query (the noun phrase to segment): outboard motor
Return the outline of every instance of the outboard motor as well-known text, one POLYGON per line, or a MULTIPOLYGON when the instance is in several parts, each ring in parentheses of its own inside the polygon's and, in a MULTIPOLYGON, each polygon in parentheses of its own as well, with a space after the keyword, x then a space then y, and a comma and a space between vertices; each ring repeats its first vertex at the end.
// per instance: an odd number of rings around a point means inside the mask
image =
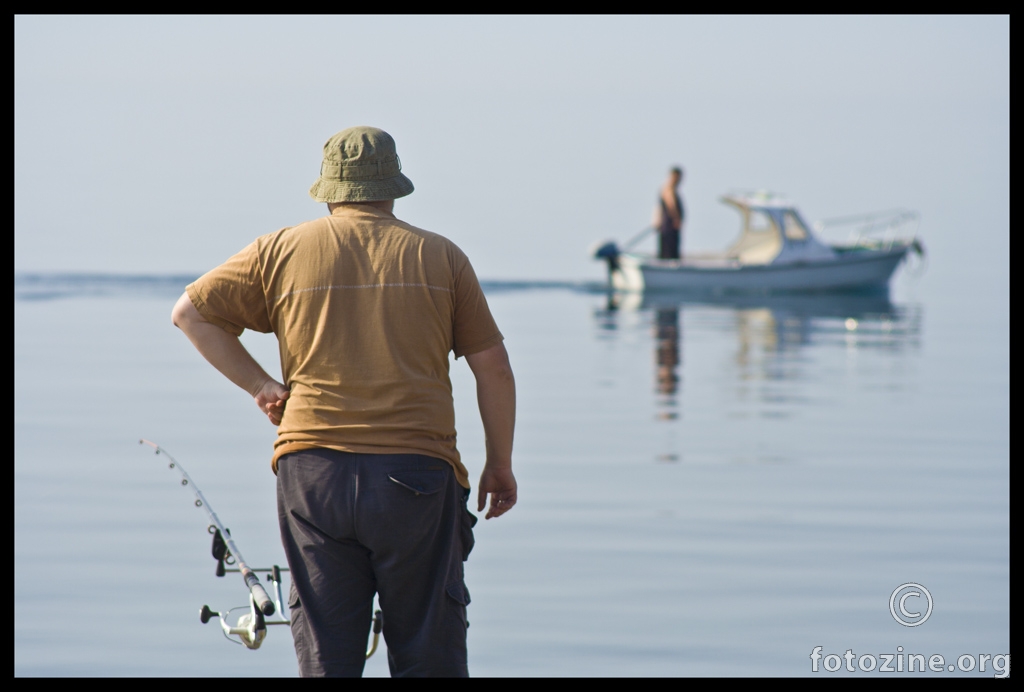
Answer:
POLYGON ((593 258, 606 261, 608 266, 609 278, 614 271, 619 269, 619 265, 618 258, 620 254, 620 250, 614 241, 608 241, 598 247, 593 252, 593 258))

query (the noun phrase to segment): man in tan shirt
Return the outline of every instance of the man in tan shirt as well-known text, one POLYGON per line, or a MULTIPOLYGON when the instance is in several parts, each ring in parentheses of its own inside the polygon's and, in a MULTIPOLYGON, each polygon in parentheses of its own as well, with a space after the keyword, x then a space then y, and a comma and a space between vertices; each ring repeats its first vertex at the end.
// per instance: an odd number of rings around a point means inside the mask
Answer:
POLYGON ((461 567, 473 545, 472 526, 476 520, 466 509, 470 481, 457 449, 448 355, 465 356, 476 378, 478 402, 486 436, 486 459, 478 487, 478 512, 490 501, 486 518, 501 516, 517 502, 517 488, 511 465, 516 389, 503 342, 467 256, 449 240, 396 219, 393 200, 413 192, 412 182, 402 173, 392 137, 377 128, 357 127, 341 131, 326 143, 320 177, 309 192, 331 215, 265 235, 191 285, 174 307, 173 320, 211 364, 250 395, 279 431, 271 464, 278 477, 278 506, 283 541, 293 579, 289 607, 301 675, 361 675, 374 593, 379 594, 392 675, 466 675, 466 606, 470 602, 461 567), (273 333, 278 337, 284 385, 271 378, 242 346, 237 336, 246 328, 273 333))

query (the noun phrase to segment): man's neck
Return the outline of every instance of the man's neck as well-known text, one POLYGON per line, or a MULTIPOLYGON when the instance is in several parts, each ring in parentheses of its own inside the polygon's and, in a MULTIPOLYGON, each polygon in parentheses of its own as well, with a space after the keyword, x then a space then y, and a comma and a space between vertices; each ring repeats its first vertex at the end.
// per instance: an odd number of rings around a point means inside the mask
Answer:
POLYGON ((394 199, 389 200, 374 201, 362 202, 353 202, 331 203, 327 203, 329 213, 333 213, 336 208, 355 204, 374 207, 387 212, 393 212, 394 204, 394 199))

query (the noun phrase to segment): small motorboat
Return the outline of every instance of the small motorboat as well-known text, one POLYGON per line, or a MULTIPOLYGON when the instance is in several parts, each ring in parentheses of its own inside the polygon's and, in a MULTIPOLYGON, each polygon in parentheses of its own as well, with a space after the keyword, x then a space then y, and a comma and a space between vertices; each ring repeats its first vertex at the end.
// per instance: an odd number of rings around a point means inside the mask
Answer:
POLYGON ((916 234, 898 235, 899 230, 918 219, 915 211, 897 210, 824 221, 816 226, 818 232, 831 227, 854 224, 858 225, 848 242, 840 244, 827 243, 817 237, 791 202, 772 193, 758 192, 725 195, 720 199, 740 212, 742 221, 740 237, 727 249, 719 253, 685 253, 683 259, 660 259, 654 256, 630 252, 629 248, 653 229, 647 229, 621 249, 611 240, 594 250, 593 257, 607 262, 611 284, 616 289, 629 291, 664 290, 721 293, 744 292, 801 292, 886 289, 895 270, 911 251, 923 256, 923 246, 916 234))

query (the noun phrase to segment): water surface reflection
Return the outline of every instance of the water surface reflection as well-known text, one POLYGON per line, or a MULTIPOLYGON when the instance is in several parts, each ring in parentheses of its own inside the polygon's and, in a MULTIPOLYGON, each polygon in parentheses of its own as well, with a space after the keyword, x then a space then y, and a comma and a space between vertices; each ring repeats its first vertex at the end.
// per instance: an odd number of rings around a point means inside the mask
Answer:
MULTIPOLYGON (((649 339, 652 365, 652 388, 655 421, 673 422, 683 419, 684 400, 688 400, 691 412, 712 406, 734 424, 722 426, 721 435, 735 434, 739 420, 755 418, 783 421, 837 398, 850 398, 859 387, 899 390, 905 382, 899 371, 903 353, 920 349, 922 309, 918 304, 894 304, 886 294, 840 294, 732 296, 695 296, 666 293, 610 293, 592 316, 600 339, 649 339), (702 379, 702 390, 683 392, 688 376, 702 379), (878 355, 869 359, 857 359, 863 351, 878 355), (684 372, 684 352, 689 370, 684 372)), ((668 431, 663 450, 656 457, 658 461, 676 461, 681 458, 674 432, 668 431)), ((782 458, 768 454, 757 458, 782 458)))

